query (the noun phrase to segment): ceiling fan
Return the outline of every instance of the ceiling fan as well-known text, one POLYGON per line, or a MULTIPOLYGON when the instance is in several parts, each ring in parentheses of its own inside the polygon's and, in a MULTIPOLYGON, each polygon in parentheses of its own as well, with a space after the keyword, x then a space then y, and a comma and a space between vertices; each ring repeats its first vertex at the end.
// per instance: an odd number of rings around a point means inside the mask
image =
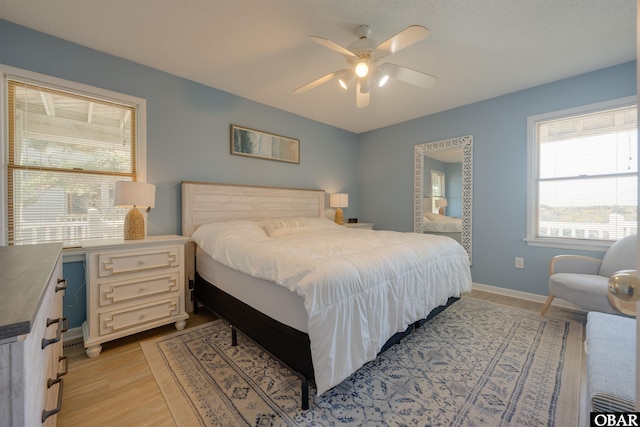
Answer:
POLYGON ((433 87, 437 77, 391 63, 377 63, 382 59, 416 43, 426 38, 430 33, 427 28, 419 25, 412 25, 378 45, 376 41, 369 38, 372 31, 371 27, 367 25, 361 25, 356 28, 358 39, 345 48, 331 41, 319 36, 309 36, 311 40, 344 56, 348 64, 347 68, 332 72, 294 90, 294 94, 299 94, 316 87, 337 77, 342 89, 347 90, 352 81, 356 80, 356 104, 358 108, 364 108, 369 104, 371 84, 383 87, 391 77, 415 86, 426 89, 433 87))

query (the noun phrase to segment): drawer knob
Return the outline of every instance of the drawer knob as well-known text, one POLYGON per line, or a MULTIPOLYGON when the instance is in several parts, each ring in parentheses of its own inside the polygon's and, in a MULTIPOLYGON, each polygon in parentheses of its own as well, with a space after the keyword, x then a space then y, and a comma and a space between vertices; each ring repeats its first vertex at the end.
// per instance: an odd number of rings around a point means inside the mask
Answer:
POLYGON ((57 281, 57 285, 55 288, 55 292, 63 291, 67 289, 67 283, 66 279, 58 279, 57 281))
POLYGON ((42 338, 41 349, 45 349, 48 345, 53 344, 59 342, 62 336, 62 333, 67 332, 68 328, 68 320, 65 316, 61 318, 53 319, 48 318, 46 324, 47 328, 52 325, 58 323, 57 333, 56 331, 56 337, 50 339, 42 338))
POLYGON ((139 287, 139 293, 145 292, 144 291, 148 288, 145 285, 143 285, 139 287))

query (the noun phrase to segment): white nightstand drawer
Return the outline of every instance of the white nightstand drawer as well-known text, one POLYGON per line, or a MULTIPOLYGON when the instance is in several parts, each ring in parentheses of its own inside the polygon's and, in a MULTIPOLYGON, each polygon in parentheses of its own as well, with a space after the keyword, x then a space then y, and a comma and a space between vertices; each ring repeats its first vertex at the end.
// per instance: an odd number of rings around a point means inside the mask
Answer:
POLYGON ((98 277, 107 277, 113 275, 163 268, 176 267, 181 264, 180 255, 180 247, 174 246, 172 247, 163 247, 134 251, 123 251, 104 253, 99 255, 98 260, 99 268, 98 277))
POLYGON ((156 295, 165 294, 181 290, 179 271, 168 271, 168 272, 151 276, 130 278, 126 280, 101 283, 99 286, 100 292, 99 306, 103 307, 118 303, 156 295))
POLYGON ((100 331, 100 335, 105 335, 126 329, 134 328, 139 325, 169 318, 179 313, 179 296, 152 302, 147 304, 129 307, 119 310, 99 314, 100 331))

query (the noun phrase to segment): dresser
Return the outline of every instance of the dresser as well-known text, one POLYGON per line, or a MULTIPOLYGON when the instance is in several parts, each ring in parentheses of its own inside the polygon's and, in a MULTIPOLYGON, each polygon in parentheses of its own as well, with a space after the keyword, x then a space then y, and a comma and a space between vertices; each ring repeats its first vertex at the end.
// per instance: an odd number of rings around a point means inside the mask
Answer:
POLYGON ((150 236, 141 240, 111 240, 85 241, 82 246, 86 253, 86 295, 87 319, 83 324, 84 345, 88 357, 97 357, 102 349, 102 343, 173 322, 179 331, 185 327, 188 316, 185 310, 185 244, 189 239, 182 236, 168 235, 166 236, 150 236))
POLYGON ((55 426, 57 413, 61 407, 63 388, 63 377, 67 371, 67 361, 62 352, 62 334, 67 328, 67 321, 62 316, 62 298, 67 285, 62 276, 62 243, 0 247, 0 334, 0 426, 55 426))

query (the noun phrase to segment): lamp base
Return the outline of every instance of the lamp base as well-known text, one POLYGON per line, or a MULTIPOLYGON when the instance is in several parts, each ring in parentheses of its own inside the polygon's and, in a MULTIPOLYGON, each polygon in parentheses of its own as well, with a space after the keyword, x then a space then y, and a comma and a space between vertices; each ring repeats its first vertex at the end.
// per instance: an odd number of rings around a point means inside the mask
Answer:
POLYGON ((139 240, 145 238, 144 225, 144 218, 140 211, 134 206, 128 213, 125 218, 124 225, 124 240, 139 240))
POLYGON ((640 279, 637 270, 620 270, 613 274, 608 281, 608 298, 612 306, 622 313, 631 316, 636 316, 636 304, 640 299, 640 279))
POLYGON ((344 225, 344 214, 341 208, 337 208, 335 213, 335 217, 334 220, 337 224, 342 225, 344 225))

